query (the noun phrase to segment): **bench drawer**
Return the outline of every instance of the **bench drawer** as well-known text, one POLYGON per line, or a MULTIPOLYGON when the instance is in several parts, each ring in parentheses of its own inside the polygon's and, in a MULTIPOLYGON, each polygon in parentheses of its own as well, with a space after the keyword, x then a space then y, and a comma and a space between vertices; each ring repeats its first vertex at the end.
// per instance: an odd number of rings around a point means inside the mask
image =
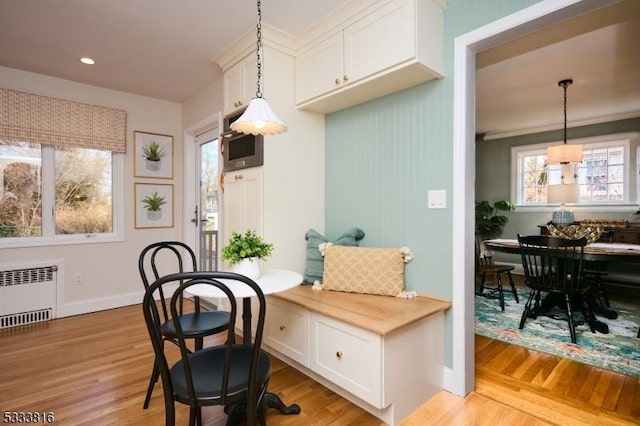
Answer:
POLYGON ((310 316, 309 311, 296 305, 291 304, 274 298, 268 298, 267 319, 265 327, 265 343, 269 346, 275 349, 306 367, 309 368, 309 347, 310 343, 309 334, 309 320, 310 316))
POLYGON ((378 408, 382 408, 382 337, 378 334, 317 314, 312 314, 311 323, 312 352, 311 357, 311 369, 317 373, 378 408))

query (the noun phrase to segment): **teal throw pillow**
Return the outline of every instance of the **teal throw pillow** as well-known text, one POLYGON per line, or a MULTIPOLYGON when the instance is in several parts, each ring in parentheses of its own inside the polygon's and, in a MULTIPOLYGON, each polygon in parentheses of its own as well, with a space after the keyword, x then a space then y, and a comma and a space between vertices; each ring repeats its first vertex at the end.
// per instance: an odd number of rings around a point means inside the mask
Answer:
POLYGON ((365 235, 364 231, 359 228, 355 227, 346 231, 336 239, 332 241, 316 231, 311 229, 306 233, 305 238, 307 242, 306 247, 306 265, 303 278, 303 284, 313 284, 316 280, 321 282, 324 270, 324 258, 319 249, 319 244, 330 242, 337 245, 350 246, 358 246, 360 241, 365 235))

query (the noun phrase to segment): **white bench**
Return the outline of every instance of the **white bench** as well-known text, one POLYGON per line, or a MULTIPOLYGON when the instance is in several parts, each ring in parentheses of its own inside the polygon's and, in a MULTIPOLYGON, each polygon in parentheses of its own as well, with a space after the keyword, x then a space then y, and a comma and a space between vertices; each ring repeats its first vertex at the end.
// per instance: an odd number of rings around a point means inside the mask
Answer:
POLYGON ((270 353, 389 424, 394 425, 407 416, 442 389, 443 367, 444 311, 451 306, 449 301, 423 296, 407 299, 374 295, 312 290, 310 286, 300 286, 288 291, 268 296, 267 319, 263 346, 270 353))

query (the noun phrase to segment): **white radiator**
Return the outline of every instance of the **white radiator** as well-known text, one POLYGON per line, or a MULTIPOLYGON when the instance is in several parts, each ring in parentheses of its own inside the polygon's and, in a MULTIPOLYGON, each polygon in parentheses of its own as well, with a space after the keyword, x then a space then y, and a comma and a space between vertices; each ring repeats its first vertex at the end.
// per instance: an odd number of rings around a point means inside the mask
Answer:
POLYGON ((55 318, 57 276, 58 266, 50 263, 41 265, 15 266, 4 265, 0 266, 0 329, 46 321, 55 318))

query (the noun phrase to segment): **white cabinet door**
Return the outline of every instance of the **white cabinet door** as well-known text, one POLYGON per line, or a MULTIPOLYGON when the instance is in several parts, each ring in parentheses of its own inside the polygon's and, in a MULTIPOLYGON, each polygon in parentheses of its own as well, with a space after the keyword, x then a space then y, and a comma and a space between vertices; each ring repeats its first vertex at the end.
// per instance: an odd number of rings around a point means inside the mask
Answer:
POLYGON ((346 84, 353 83, 359 80, 383 71, 393 66, 413 58, 415 54, 415 19, 412 7, 413 2, 399 1, 394 1, 367 15, 344 30, 344 61, 346 84))
POLYGON ((309 334, 309 311, 300 307, 277 299, 269 296, 268 300, 267 317, 264 340, 265 344, 273 348, 304 366, 309 368, 309 347, 310 343, 309 334))
POLYGON ((263 235, 263 188, 262 167, 256 167, 254 168, 242 169, 225 173, 225 177, 223 197, 223 216, 222 221, 224 232, 223 239, 221 243, 222 247, 226 246, 232 232, 244 233, 248 229, 254 229, 258 234, 263 235))
POLYGON ((327 93, 335 89, 340 87, 344 84, 343 51, 343 33, 340 32, 314 45, 296 57, 295 63, 296 73, 296 103, 305 101, 327 93))
POLYGON ((226 71, 223 77, 223 100, 224 98, 223 109, 225 115, 248 105, 250 99, 255 96, 257 85, 257 60, 255 55, 249 55, 226 71))
POLYGON ((317 373, 374 406, 378 408, 383 408, 382 393, 382 336, 374 333, 322 315, 313 313, 311 319, 311 369, 317 373))

